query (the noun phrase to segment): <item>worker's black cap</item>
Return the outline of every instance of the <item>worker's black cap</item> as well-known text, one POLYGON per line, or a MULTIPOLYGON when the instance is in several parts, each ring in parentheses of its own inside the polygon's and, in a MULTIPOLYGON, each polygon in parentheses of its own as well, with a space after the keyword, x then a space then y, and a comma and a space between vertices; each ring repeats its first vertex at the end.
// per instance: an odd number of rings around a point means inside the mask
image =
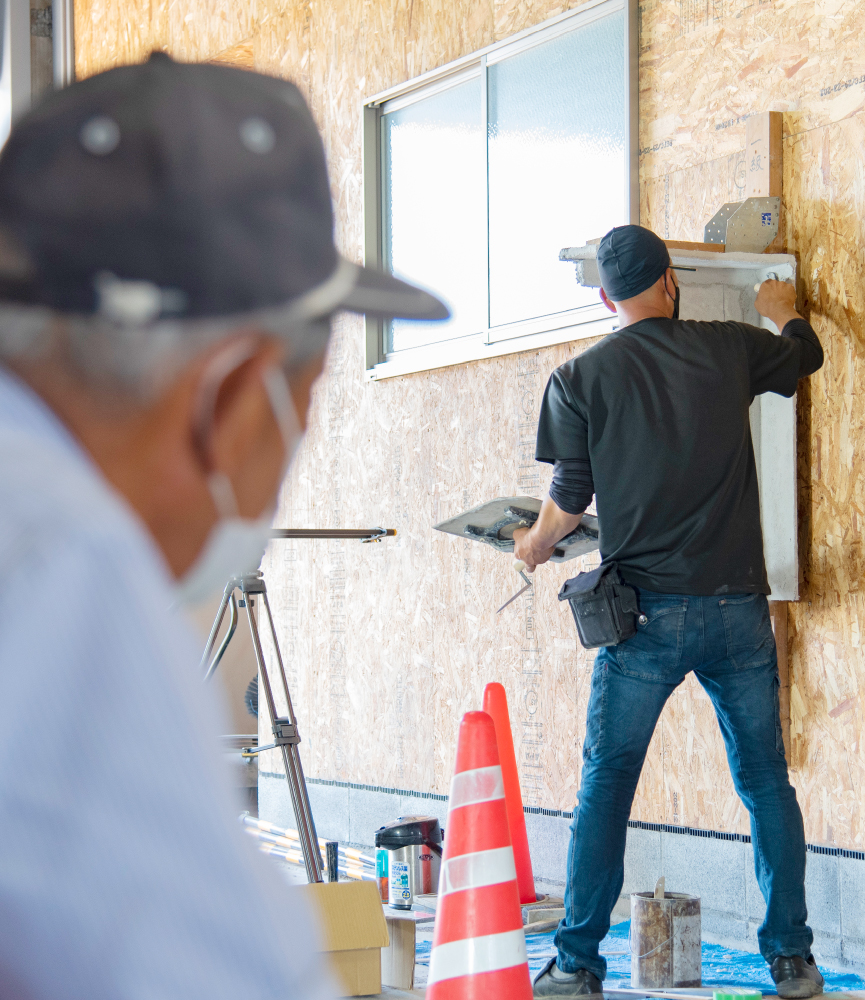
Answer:
POLYGON ((155 52, 146 63, 113 69, 73 85, 51 96, 16 124, 0 158, 0 298, 44 305, 64 312, 95 313, 108 292, 130 285, 140 318, 224 316, 297 303, 304 319, 343 309, 386 317, 443 319, 449 310, 434 296, 382 272, 354 265, 340 257, 334 245, 332 208, 323 146, 309 109, 297 87, 283 80, 215 64, 183 64, 155 52))
POLYGON ((597 252, 597 262, 602 286, 607 296, 614 301, 624 301, 644 291, 657 281, 671 264, 669 252, 663 240, 650 230, 638 225, 626 225, 613 228, 601 239, 597 252))

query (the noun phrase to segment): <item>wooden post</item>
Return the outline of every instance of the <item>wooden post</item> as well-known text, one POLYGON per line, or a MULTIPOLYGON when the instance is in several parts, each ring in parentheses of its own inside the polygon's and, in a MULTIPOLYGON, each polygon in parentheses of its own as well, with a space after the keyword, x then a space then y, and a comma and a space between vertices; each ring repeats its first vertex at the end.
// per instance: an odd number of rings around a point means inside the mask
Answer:
POLYGON ((782 112, 765 112, 749 116, 746 123, 746 197, 782 196, 782 112))
MULTIPOLYGON (((746 122, 746 197, 770 197, 782 195, 782 114, 778 112, 765 112, 749 116, 746 122)), ((790 724, 790 694, 787 631, 787 601, 770 601, 769 608, 775 637, 780 685, 779 697, 782 732, 788 767, 791 763, 790 724)), ((767 252, 784 241, 780 228, 778 236, 767 252)))
POLYGON ((787 618, 788 610, 788 601, 769 601, 770 614, 775 638, 780 686, 779 694, 781 727, 783 739, 788 766, 792 766, 791 755, 790 730, 791 726, 790 711, 790 681, 789 676, 787 618))
POLYGON ((411 991, 414 987, 415 954, 416 946, 416 924, 414 919, 403 919, 386 913, 386 919, 390 944, 381 950, 382 975, 382 985, 401 990, 411 991))

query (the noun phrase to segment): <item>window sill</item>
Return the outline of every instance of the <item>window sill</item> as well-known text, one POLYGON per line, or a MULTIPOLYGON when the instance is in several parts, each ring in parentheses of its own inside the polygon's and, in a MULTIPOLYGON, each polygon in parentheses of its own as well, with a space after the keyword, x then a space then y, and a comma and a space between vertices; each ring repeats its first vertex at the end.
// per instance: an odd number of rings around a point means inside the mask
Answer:
POLYGON ((500 327, 450 341, 404 350, 388 355, 387 359, 364 372, 368 381, 374 381, 518 353, 606 335, 617 327, 617 318, 602 306, 593 306, 554 316, 549 316, 508 327, 500 327))

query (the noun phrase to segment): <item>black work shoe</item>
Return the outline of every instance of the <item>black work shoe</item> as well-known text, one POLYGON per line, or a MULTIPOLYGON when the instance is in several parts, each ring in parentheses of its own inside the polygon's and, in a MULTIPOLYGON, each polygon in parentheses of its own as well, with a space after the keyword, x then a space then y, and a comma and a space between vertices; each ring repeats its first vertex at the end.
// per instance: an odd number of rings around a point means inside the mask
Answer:
POLYGON ((533 997, 577 997, 581 1000, 603 1000, 601 981, 588 970, 582 969, 572 974, 567 974, 558 969, 555 958, 551 958, 535 979, 533 985, 533 997))
POLYGON ((787 1000, 794 1000, 794 998, 809 998, 823 993, 824 978, 817 967, 813 955, 806 960, 799 956, 779 956, 771 964, 770 971, 777 988, 778 996, 787 1000))

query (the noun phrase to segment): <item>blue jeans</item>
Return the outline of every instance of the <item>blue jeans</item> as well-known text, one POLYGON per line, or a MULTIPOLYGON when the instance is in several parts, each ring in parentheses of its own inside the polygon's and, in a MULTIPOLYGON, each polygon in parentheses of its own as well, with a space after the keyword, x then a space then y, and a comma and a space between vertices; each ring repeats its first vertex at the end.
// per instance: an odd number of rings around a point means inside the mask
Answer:
POLYGON ((667 699, 691 669, 712 700, 721 730, 736 791, 749 812, 756 876, 768 910, 757 935, 762 956, 770 963, 779 955, 809 957, 813 937, 807 921, 804 886, 806 854, 802 816, 787 773, 779 714, 779 685, 775 644, 765 595, 745 594, 708 597, 661 594, 639 589, 639 607, 648 620, 626 643, 600 649, 595 662, 588 712, 579 803, 571 827, 564 919, 557 930, 558 964, 565 973, 585 969, 604 979, 607 964, 597 949, 610 927, 610 915, 623 886, 626 833, 633 797, 656 722, 667 699))

